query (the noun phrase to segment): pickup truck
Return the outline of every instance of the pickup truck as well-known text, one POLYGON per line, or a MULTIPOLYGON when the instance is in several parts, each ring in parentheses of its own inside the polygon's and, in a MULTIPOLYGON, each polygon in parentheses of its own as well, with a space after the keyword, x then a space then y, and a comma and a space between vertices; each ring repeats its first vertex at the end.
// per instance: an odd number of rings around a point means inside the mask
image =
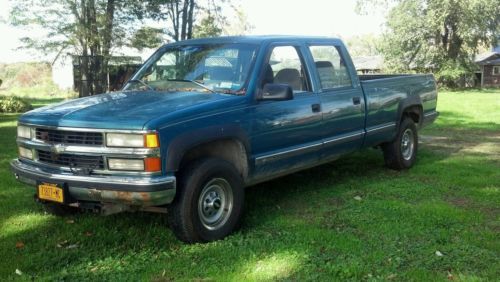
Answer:
POLYGON ((33 110, 20 116, 17 129, 18 157, 10 163, 16 179, 33 187, 35 198, 55 214, 64 214, 82 210, 98 211, 105 214, 138 210, 165 213, 173 232, 180 240, 190 243, 218 240, 230 234, 237 226, 243 211, 245 187, 328 162, 354 151, 369 147, 381 148, 387 167, 398 170, 409 169, 415 162, 418 144, 418 129, 434 121, 439 114, 436 110, 437 92, 433 75, 358 75, 344 44, 338 39, 315 37, 277 36, 252 36, 187 40, 163 46, 149 58, 120 91, 71 100, 33 110))

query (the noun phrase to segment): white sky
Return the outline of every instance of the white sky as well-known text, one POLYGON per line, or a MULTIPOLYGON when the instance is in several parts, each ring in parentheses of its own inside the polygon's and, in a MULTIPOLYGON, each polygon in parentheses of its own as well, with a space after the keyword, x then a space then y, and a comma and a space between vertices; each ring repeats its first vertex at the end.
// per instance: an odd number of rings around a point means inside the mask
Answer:
MULTIPOLYGON (((255 27, 250 34, 285 34, 308 35, 320 35, 347 38, 357 35, 370 34, 379 34, 385 18, 381 12, 375 12, 371 14, 362 16, 355 13, 356 0, 309 0, 305 1, 283 0, 238 0, 234 3, 240 5, 246 13, 250 24, 255 27)), ((6 23, 10 7, 8 0, 0 0, 0 34, 2 38, 0 42, 0 63, 8 63, 22 61, 30 61, 44 59, 41 55, 23 50, 15 50, 20 45, 19 38, 32 34, 37 34, 37 32, 11 27, 6 23)), ((226 16, 231 20, 231 15, 226 16)))

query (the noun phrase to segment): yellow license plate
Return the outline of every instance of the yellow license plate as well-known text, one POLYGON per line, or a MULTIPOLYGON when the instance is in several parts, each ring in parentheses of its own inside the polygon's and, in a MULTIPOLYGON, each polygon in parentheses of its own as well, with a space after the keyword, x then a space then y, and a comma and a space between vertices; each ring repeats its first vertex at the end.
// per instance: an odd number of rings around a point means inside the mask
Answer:
POLYGON ((56 184, 51 184, 46 183, 42 184, 38 184, 38 195, 40 199, 58 202, 63 204, 64 200, 63 189, 59 187, 58 188, 56 184))

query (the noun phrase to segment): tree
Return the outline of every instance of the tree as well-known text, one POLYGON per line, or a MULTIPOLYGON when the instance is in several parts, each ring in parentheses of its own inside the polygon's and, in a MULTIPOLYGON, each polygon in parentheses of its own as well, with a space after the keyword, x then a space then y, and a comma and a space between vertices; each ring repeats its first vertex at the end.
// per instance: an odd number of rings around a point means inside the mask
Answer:
POLYGON ((217 23, 215 18, 211 15, 207 15, 207 16, 203 18, 200 22, 201 23, 196 25, 195 24, 193 37, 195 38, 212 37, 220 36, 221 35, 223 30, 222 29, 217 23))
POLYGON ((10 23, 17 26, 41 28, 46 31, 46 36, 39 38, 28 37, 22 39, 25 48, 30 48, 39 50, 45 54, 55 54, 55 60, 66 52, 70 52, 80 58, 79 62, 81 79, 81 88, 80 95, 85 96, 97 94, 106 91, 106 71, 111 50, 115 46, 123 45, 128 30, 132 29, 130 22, 134 21, 137 14, 132 12, 139 6, 133 1, 95 0, 19 0, 12 3, 12 9, 10 15, 10 23))
POLYGON ((165 33, 163 29, 145 26, 137 30, 132 36, 129 46, 135 48, 139 50, 146 48, 156 48, 160 46, 164 42, 163 35, 165 33))
MULTIPOLYGON (((371 0, 371 4, 389 3, 392 7, 388 12, 386 25, 387 29, 383 36, 384 40, 381 48, 389 68, 395 71, 404 71, 413 70, 421 72, 430 70, 435 72, 439 82, 449 86, 463 86, 464 77, 473 72, 473 59, 479 47, 496 42, 496 38, 500 33, 500 7, 497 0, 399 0, 391 1, 371 0)), ((366 1, 359 1, 358 6, 366 9, 366 1)))
POLYGON ((167 29, 167 34, 175 41, 185 40, 193 37, 193 27, 195 20, 195 11, 198 7, 195 0, 153 0, 149 1, 146 1, 146 8, 148 16, 158 20, 167 20, 170 22, 171 28, 167 29))
POLYGON ((167 35, 174 41, 179 41, 189 39, 196 37, 208 37, 221 35, 223 31, 223 26, 227 24, 227 20, 221 12, 223 6, 231 0, 218 0, 220 1, 210 0, 203 1, 197 0, 150 0, 145 2, 146 15, 156 20, 166 20, 168 24, 166 31, 167 35), (201 16, 201 20, 197 22, 197 16, 201 16))

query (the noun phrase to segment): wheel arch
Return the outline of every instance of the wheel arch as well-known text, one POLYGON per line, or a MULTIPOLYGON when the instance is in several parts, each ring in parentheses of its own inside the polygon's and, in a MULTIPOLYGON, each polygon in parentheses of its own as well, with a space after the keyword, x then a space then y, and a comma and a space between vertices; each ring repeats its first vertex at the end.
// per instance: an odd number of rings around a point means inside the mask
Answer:
POLYGON ((232 130, 217 128, 207 128, 200 131, 181 135, 172 142, 167 150, 166 167, 169 171, 178 171, 191 162, 197 159, 209 157, 213 157, 222 159, 234 165, 244 180, 248 177, 249 171, 249 165, 248 161, 249 147, 246 136, 243 131, 237 128, 232 128, 232 130))
POLYGON ((400 126, 403 119, 407 117, 413 120, 413 121, 419 129, 423 123, 423 110, 422 103, 421 99, 419 95, 410 95, 400 103, 398 111, 398 116, 397 125, 398 131, 400 126))

